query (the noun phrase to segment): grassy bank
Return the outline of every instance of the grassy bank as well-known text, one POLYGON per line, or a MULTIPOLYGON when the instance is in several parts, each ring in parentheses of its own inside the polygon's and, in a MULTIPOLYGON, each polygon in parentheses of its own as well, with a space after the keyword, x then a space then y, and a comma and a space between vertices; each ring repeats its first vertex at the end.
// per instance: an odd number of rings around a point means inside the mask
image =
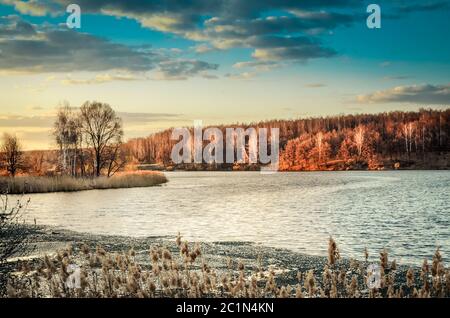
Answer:
POLYGON ((75 178, 68 176, 57 176, 47 177, 41 176, 37 177, 31 176, 21 176, 13 178, 5 177, 0 177, 0 187, 1 191, 5 191, 10 194, 65 192, 79 191, 97 189, 131 188, 134 187, 148 187, 158 185, 167 182, 165 175, 159 172, 152 172, 144 172, 122 173, 109 178, 105 177, 91 178, 75 178))

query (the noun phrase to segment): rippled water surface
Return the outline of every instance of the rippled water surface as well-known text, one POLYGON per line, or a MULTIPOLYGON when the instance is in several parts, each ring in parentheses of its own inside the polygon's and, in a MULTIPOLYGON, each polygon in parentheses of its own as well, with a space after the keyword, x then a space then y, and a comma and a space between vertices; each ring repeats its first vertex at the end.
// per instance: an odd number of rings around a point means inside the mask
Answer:
POLYGON ((72 230, 92 233, 136 236, 175 235, 179 230, 188 240, 203 241, 251 241, 270 246, 286 248, 314 255, 326 255, 328 237, 332 235, 338 243, 343 255, 362 259, 364 247, 376 258, 378 251, 385 246, 398 262, 419 264, 425 256, 430 258, 436 246, 440 245, 446 261, 450 255, 450 171, 387 171, 383 172, 331 172, 285 173, 262 175, 257 172, 179 172, 167 173, 169 183, 159 187, 109 190, 98 190, 70 193, 33 194, 27 214, 28 219, 36 218, 38 223, 52 225, 72 230))

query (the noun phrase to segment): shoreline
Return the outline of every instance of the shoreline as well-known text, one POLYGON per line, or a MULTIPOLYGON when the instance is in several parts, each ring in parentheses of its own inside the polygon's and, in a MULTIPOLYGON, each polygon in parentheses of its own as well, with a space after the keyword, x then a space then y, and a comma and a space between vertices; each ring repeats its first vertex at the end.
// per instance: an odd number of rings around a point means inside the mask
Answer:
MULTIPOLYGON (((372 169, 307 169, 301 170, 289 169, 277 170, 276 172, 282 173, 299 172, 345 172, 372 172, 395 171, 450 171, 450 166, 445 167, 431 167, 409 168, 400 168, 396 169, 394 168, 372 169)), ((162 168, 164 169, 146 170, 136 170, 139 171, 148 171, 171 172, 261 172, 260 168, 256 169, 243 169, 239 170, 227 169, 206 169, 172 169, 162 168)))
MULTIPOLYGON (((278 170, 274 173, 303 173, 326 172, 371 172, 376 173, 389 172, 400 171, 398 172, 413 171, 450 171, 450 167, 448 168, 439 168, 433 169, 429 168, 417 169, 383 169, 377 170, 363 169, 341 170, 278 170)), ((226 172, 230 173, 249 172, 262 172, 259 170, 226 170, 222 169, 212 170, 187 170, 177 169, 175 170, 151 170, 154 171, 159 171, 164 173, 171 172, 169 173, 184 172, 226 172)))
MULTIPOLYGON (((28 230, 28 234, 35 248, 34 252, 10 259, 8 266, 13 272, 22 259, 31 262, 40 262, 46 255, 55 256, 60 251, 70 246, 76 250, 85 245, 94 251, 98 245, 110 254, 128 253, 131 249, 135 252, 137 263, 144 267, 150 266, 149 257, 149 251, 153 248, 166 248, 175 255, 178 250, 175 240, 177 235, 155 236, 136 238, 125 236, 82 233, 50 226, 38 225, 25 225, 28 230)), ((272 271, 276 273, 275 277, 276 283, 296 285, 297 273, 312 270, 318 282, 322 280, 322 273, 327 267, 327 257, 304 254, 286 249, 263 246, 250 242, 188 242, 200 244, 202 256, 208 264, 220 272, 227 272, 227 259, 232 259, 236 262, 242 262, 248 272, 255 272, 260 267, 264 268, 267 272, 272 271)), ((379 259, 366 261, 349 259, 344 256, 337 261, 338 268, 345 268, 348 275, 364 275, 369 264, 379 264, 379 259)), ((395 285, 400 286, 404 285, 406 281, 406 273, 410 267, 418 274, 419 266, 409 266, 398 264, 395 271, 395 285)), ((358 282, 363 285, 363 281, 358 282)))

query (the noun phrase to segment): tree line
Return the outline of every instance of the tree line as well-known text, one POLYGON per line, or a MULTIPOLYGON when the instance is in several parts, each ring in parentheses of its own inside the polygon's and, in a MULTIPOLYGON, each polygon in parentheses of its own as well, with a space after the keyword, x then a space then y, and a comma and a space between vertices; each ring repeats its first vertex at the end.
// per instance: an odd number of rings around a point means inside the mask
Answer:
MULTIPOLYGON (((378 169, 384 166, 386 161, 405 164, 413 162, 421 162, 431 166, 441 153, 450 153, 450 109, 439 110, 427 109, 407 112, 399 111, 371 114, 343 115, 286 120, 272 120, 242 124, 225 125, 217 127, 225 134, 225 128, 268 128, 279 128, 280 138, 280 170, 314 170, 356 168, 378 169)), ((10 134, 5 134, 0 149, 0 167, 13 177, 20 171, 26 174, 64 174, 76 177, 97 176, 111 176, 125 167, 127 163, 133 164, 154 163, 171 166, 171 150, 178 140, 171 140, 172 128, 141 138, 134 138, 124 143, 122 121, 108 104, 88 101, 78 108, 65 105, 58 109, 52 133, 59 150, 33 151, 23 152, 19 138, 10 134)), ((218 169, 230 167, 226 164, 213 167, 218 169)))
MULTIPOLYGON (((450 109, 441 110, 425 109, 407 112, 399 111, 371 114, 343 115, 287 120, 273 120, 243 124, 237 124, 217 127, 225 134, 225 127, 260 128, 279 128, 280 134, 280 169, 285 170, 308 170, 325 169, 337 164, 364 168, 375 169, 381 167, 384 160, 397 161, 428 161, 430 154, 436 154, 450 151, 450 109)), ((171 164, 170 156, 172 147, 177 141, 171 140, 172 128, 143 138, 130 139, 124 146, 126 153, 134 162, 143 163, 161 163, 167 165, 171 164)))

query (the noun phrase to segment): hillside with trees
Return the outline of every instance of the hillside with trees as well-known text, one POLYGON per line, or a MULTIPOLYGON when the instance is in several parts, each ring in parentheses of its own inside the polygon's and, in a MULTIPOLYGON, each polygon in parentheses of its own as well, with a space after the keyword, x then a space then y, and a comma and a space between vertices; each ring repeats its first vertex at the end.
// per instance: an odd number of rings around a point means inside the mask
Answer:
MULTIPOLYGON (((343 115, 287 120, 273 120, 255 123, 228 125, 226 127, 259 128, 267 128, 278 127, 280 131, 280 169, 287 171, 316 170, 383 169, 403 168, 416 169, 450 169, 450 109, 440 110, 422 109, 415 112, 405 112, 399 111, 375 114, 343 115)), ((138 164, 155 163, 171 168, 200 170, 207 169, 249 169, 248 165, 235 165, 223 164, 212 167, 205 164, 173 166, 170 158, 172 146, 178 142, 171 139, 171 128, 144 138, 133 139, 124 144, 124 149, 130 161, 138 164)), ((219 127, 225 135, 225 126, 219 127)))

